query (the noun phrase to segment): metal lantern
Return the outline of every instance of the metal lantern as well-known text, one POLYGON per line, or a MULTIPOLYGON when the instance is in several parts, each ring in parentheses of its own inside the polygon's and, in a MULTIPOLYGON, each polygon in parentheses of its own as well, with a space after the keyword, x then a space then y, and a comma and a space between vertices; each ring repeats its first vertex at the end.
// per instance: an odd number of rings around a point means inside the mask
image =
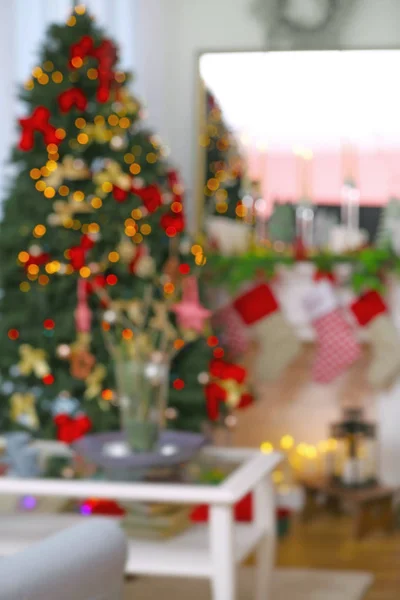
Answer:
POLYGON ((377 484, 377 449, 376 426, 364 420, 362 409, 346 409, 342 422, 331 425, 331 437, 334 441, 335 453, 334 460, 333 479, 336 484, 351 488, 366 487, 377 484))

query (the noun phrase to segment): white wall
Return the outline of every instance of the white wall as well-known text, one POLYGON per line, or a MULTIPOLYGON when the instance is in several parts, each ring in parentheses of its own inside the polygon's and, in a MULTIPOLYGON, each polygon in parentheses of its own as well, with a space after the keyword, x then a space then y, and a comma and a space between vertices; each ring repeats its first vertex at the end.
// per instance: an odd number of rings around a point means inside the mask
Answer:
MULTIPOLYGON (((173 157, 181 167, 188 186, 191 190, 195 183, 196 115, 196 91, 197 59, 200 52, 217 50, 254 50, 266 48, 266 36, 262 23, 258 23, 252 12, 253 0, 203 0, 196 2, 189 0, 158 0, 158 4, 174 14, 175 26, 171 27, 167 49, 168 54, 171 58, 165 66, 168 72, 164 74, 164 92, 157 98, 148 98, 150 112, 159 111, 160 103, 169 108, 165 112, 165 122, 160 125, 171 147, 173 157)), ((343 31, 341 43, 345 47, 400 47, 400 3, 396 0, 358 0, 343 31)), ((271 82, 271 93, 279 94, 278 82, 271 82)), ((163 58, 150 39, 149 43, 161 62, 163 58)), ((152 77, 149 72, 142 77, 152 77)))

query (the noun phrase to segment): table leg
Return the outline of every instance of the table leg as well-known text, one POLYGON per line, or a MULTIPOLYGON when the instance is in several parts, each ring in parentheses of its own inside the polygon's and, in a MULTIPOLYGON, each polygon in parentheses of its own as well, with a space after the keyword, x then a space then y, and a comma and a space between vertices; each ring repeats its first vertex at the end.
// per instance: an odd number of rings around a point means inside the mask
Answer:
POLYGON ((255 592, 255 600, 268 600, 270 596, 271 581, 275 558, 276 527, 275 506, 275 497, 273 485, 270 478, 265 478, 256 486, 253 496, 254 500, 255 523, 258 529, 263 532, 263 536, 259 543, 256 553, 255 592))
POLYGON ((234 528, 232 507, 224 505, 214 505, 210 507, 210 521, 209 525, 212 568, 212 584, 213 600, 236 600, 236 567, 234 557, 234 528))

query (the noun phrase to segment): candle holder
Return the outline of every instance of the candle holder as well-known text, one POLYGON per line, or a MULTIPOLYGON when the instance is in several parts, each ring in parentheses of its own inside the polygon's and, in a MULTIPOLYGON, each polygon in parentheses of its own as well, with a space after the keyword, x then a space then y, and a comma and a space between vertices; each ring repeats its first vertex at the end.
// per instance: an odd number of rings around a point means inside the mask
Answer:
POLYGON ((337 485, 352 488, 363 488, 377 485, 378 480, 377 469, 377 449, 376 426, 364 420, 362 409, 346 409, 342 422, 331 425, 331 438, 335 441, 334 466, 332 480, 337 485))

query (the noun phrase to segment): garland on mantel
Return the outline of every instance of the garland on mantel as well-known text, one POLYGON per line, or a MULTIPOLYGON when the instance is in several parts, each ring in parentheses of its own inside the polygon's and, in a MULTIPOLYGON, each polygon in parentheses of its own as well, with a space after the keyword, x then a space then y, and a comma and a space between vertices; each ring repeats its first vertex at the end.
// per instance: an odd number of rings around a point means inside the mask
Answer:
POLYGON ((308 262, 315 265, 315 275, 317 279, 324 276, 335 279, 335 268, 341 265, 350 265, 347 284, 351 286, 357 294, 370 290, 384 291, 387 274, 400 274, 400 257, 395 254, 391 248, 383 248, 367 247, 360 250, 339 254, 315 250, 307 251, 290 248, 286 248, 281 251, 268 248, 258 248, 242 255, 228 256, 223 256, 212 250, 207 255, 207 275, 211 284, 225 284, 231 292, 235 292, 241 284, 252 279, 263 278, 270 280, 275 276, 277 267, 289 267, 302 262, 308 262))

